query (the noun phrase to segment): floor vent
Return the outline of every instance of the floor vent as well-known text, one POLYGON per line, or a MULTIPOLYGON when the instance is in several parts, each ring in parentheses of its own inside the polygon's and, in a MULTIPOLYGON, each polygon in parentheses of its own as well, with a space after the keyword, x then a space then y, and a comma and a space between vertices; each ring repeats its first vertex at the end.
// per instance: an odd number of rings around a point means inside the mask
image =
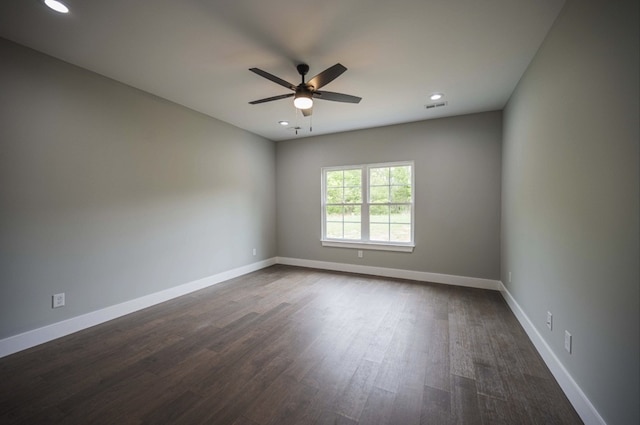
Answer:
POLYGON ((443 107, 447 105, 447 102, 445 101, 443 102, 441 102, 433 103, 425 105, 425 108, 428 109, 432 109, 440 107, 443 107))

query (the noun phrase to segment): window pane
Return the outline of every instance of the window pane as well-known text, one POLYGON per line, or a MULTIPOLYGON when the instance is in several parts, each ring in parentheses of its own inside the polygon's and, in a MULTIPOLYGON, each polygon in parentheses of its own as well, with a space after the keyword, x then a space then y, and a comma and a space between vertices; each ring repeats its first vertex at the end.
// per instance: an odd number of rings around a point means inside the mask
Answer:
POLYGON ((373 241, 389 241, 389 224, 379 224, 371 223, 370 226, 370 239, 373 241))
POLYGON ((391 194, 391 202, 400 203, 411 203, 411 187, 407 185, 408 186, 391 186, 390 190, 391 194))
POLYGON ((372 205, 370 208, 370 215, 369 217, 370 223, 389 223, 389 206, 372 205))
POLYGON ((362 173, 360 169, 355 169, 353 170, 345 170, 344 173, 344 186, 361 186, 362 173))
POLYGON ((327 222, 326 225, 326 237, 329 238, 339 239, 343 238, 343 223, 341 222, 327 222))
POLYGON ((370 188, 370 202, 375 203, 389 203, 389 186, 374 186, 370 188))
POLYGON ((344 207, 340 205, 329 205, 327 206, 326 207, 326 216, 327 220, 332 221, 343 221, 344 207))
POLYGON ((344 202, 347 203, 361 203, 362 201, 362 190, 360 186, 356 187, 346 187, 344 190, 344 202))
POLYGON ((408 224, 412 223, 411 222, 411 207, 408 205, 392 205, 390 211, 390 223, 408 224))
POLYGON ((332 204, 339 203, 343 203, 343 188, 339 187, 341 188, 327 188, 326 202, 332 204))
POLYGON ((326 208, 325 212, 327 217, 327 220, 333 220, 336 218, 331 216, 337 215, 342 216, 342 206, 340 205, 327 205, 326 208))
POLYGON ((390 234, 391 241, 398 242, 410 242, 410 234, 411 228, 410 224, 390 224, 390 234))
POLYGON ((383 167, 381 168, 370 168, 370 172, 369 185, 389 185, 389 167, 383 167))
POLYGON ((346 239, 357 240, 361 239, 361 223, 357 223, 353 222, 354 223, 349 223, 345 222, 344 225, 344 238, 346 239))
POLYGON ((400 166, 398 167, 391 167, 390 171, 391 179, 390 184, 395 185, 411 185, 411 166, 400 166))
POLYGON ((345 210, 344 221, 347 222, 360 223, 361 221, 361 208, 358 204, 358 206, 354 205, 347 205, 349 206, 345 206, 345 210))
POLYGON ((326 174, 327 183, 327 187, 342 187, 343 185, 343 171, 341 170, 339 171, 327 171, 326 174))

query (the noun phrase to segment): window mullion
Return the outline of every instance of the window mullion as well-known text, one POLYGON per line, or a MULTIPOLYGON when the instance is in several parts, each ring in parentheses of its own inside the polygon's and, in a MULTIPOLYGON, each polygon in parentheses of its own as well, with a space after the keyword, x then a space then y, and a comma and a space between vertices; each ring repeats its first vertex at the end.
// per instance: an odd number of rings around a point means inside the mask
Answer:
POLYGON ((362 200, 362 241, 370 241, 369 222, 369 180, 368 175, 369 171, 368 166, 362 168, 361 173, 362 171, 362 194, 361 192, 362 200))

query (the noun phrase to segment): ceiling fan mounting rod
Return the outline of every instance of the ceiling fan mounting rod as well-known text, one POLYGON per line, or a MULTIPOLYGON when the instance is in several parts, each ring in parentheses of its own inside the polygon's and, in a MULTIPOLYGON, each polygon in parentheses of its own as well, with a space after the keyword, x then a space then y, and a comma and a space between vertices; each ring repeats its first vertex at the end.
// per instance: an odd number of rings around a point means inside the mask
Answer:
POLYGON ((302 77, 302 84, 304 84, 305 83, 304 78, 306 74, 307 74, 309 70, 309 66, 307 64, 301 63, 303 64, 298 64, 297 67, 296 67, 299 73, 302 77))

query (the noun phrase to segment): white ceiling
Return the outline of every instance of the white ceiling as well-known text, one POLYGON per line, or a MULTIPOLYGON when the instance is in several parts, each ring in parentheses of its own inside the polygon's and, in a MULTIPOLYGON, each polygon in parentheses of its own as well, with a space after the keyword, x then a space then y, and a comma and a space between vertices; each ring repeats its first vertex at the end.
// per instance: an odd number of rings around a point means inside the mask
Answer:
POLYGON ((66 16, 52 12, 38 0, 1 0, 0 5, 0 36, 172 101, 273 140, 280 140, 485 111, 502 109, 562 7, 564 0, 235 0, 65 0, 72 12, 66 16), (253 106, 247 103, 252 100, 287 93, 286 89, 247 70, 255 66, 297 85, 301 81, 294 66, 302 61, 311 67, 308 78, 339 62, 349 69, 322 89, 355 95, 364 98, 358 105, 317 100, 314 104, 313 132, 309 133, 309 119, 296 115, 291 98, 253 106), (426 110, 432 92, 444 92, 448 106, 426 110), (298 136, 291 130, 278 125, 278 120, 288 120, 303 127, 298 136))

